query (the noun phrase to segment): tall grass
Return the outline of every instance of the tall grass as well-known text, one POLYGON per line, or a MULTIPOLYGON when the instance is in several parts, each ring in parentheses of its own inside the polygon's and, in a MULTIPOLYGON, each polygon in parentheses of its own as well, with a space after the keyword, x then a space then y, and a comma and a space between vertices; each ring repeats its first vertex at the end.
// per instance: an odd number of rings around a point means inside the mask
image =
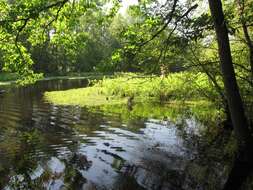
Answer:
POLYGON ((217 95, 213 89, 211 84, 205 74, 199 73, 182 72, 168 75, 167 77, 161 78, 158 76, 146 76, 135 74, 124 73, 118 74, 113 78, 107 78, 105 77, 101 80, 91 80, 91 86, 86 88, 76 89, 64 91, 48 92, 44 94, 47 101, 57 104, 69 105, 92 106, 127 103, 128 97, 132 97, 135 102, 165 102, 177 100, 182 101, 194 101, 205 100, 207 99, 206 95, 216 97, 217 95))
POLYGON ((166 77, 162 78, 157 76, 142 76, 135 74, 120 74, 112 79, 105 78, 99 81, 95 81, 94 87, 100 88, 100 93, 110 96, 128 97, 132 97, 144 99, 150 99, 162 101, 177 100, 194 100, 205 99, 209 96, 217 96, 217 95, 206 75, 202 73, 181 72, 177 73, 170 74, 166 77))

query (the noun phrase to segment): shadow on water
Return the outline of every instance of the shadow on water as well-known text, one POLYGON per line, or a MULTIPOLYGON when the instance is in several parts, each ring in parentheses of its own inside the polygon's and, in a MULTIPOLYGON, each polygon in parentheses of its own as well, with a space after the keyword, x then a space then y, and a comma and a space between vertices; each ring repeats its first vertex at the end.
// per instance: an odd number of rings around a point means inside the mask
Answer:
POLYGON ((0 97, 0 189, 85 189, 89 190, 100 189, 130 190, 140 189, 161 190, 202 189, 221 189, 223 183, 226 163, 222 162, 222 145, 217 146, 214 152, 210 153, 205 139, 206 126, 192 115, 185 108, 183 112, 171 107, 168 111, 161 107, 138 105, 131 111, 121 107, 110 108, 111 114, 107 113, 109 108, 92 109, 82 108, 75 106, 59 106, 51 105, 43 101, 43 91, 62 90, 86 86, 87 80, 57 80, 53 81, 44 81, 28 87, 12 88, 6 90, 9 91, 0 97), (205 153, 212 154, 212 159, 205 153), (161 115, 163 119, 156 116, 161 115))

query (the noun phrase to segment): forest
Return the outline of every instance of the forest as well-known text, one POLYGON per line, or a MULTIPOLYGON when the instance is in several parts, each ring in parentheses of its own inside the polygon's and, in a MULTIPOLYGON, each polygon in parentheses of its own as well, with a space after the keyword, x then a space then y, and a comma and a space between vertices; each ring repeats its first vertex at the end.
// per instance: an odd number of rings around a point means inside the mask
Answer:
POLYGON ((226 190, 253 190, 253 21, 253 0, 0 0, 0 189, 9 190, 51 189, 56 190, 70 189, 105 190, 226 190))

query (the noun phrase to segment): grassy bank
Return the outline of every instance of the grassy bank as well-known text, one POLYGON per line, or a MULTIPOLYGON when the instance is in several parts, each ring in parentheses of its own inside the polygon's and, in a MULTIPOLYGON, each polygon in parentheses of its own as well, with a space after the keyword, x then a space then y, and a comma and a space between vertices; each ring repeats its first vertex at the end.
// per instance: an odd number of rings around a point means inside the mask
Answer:
POLYGON ((11 73, 1 72, 0 75, 0 81, 3 82, 10 81, 14 81, 18 79, 18 78, 17 74, 13 73, 11 73))
POLYGON ((90 72, 88 73, 69 73, 65 75, 50 75, 46 76, 42 79, 40 80, 48 80, 65 79, 71 80, 80 79, 101 79, 106 76, 106 77, 111 78, 109 77, 113 74, 107 73, 102 73, 90 72))
POLYGON ((206 76, 200 73, 195 73, 184 72, 180 73, 171 74, 164 78, 157 76, 146 76, 126 73, 117 75, 113 78, 103 78, 103 80, 92 80, 91 82, 92 86, 86 88, 74 89, 65 91, 47 92, 45 94, 45 99, 50 102, 55 104, 64 105, 94 106, 113 104, 127 104, 127 99, 128 101, 130 96, 134 102, 145 102, 149 101, 156 102, 165 102, 177 100, 180 101, 192 101, 207 100, 206 94, 216 96, 206 76))
POLYGON ((9 85, 15 83, 15 82, 18 78, 17 74, 12 73, 0 72, 0 86, 5 85, 9 85))
MULTIPOLYGON (((84 79, 101 79, 105 76, 107 76, 109 79, 111 75, 107 73, 106 74, 102 73, 95 73, 91 72, 93 73, 69 73, 66 75, 51 75, 43 77, 38 79, 38 81, 54 80, 61 79, 71 80, 84 79)), ((16 84, 19 79, 19 77, 17 74, 13 73, 7 73, 4 72, 0 73, 0 86, 15 84, 16 84)), ((26 82, 25 84, 27 84, 26 82)))

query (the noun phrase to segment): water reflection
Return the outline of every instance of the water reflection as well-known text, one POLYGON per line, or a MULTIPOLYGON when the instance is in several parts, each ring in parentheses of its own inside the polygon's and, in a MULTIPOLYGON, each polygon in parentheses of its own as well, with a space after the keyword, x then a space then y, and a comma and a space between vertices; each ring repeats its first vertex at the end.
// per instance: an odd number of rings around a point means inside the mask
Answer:
POLYGON ((44 91, 64 89, 87 86, 87 81, 78 81, 61 80, 41 82, 33 86, 22 88, 10 88, 8 93, 0 97, 0 189, 7 189, 85 189, 89 190, 98 189, 132 190, 139 189, 161 190, 200 189, 221 189, 222 183, 221 179, 224 174, 224 165, 219 161, 211 161, 199 152, 198 142, 202 137, 204 126, 191 116, 182 116, 177 121, 146 118, 134 113, 143 107, 133 108, 132 112, 123 112, 126 114, 106 114, 100 110, 95 111, 75 106, 59 106, 51 105, 43 101, 42 95, 44 91))

